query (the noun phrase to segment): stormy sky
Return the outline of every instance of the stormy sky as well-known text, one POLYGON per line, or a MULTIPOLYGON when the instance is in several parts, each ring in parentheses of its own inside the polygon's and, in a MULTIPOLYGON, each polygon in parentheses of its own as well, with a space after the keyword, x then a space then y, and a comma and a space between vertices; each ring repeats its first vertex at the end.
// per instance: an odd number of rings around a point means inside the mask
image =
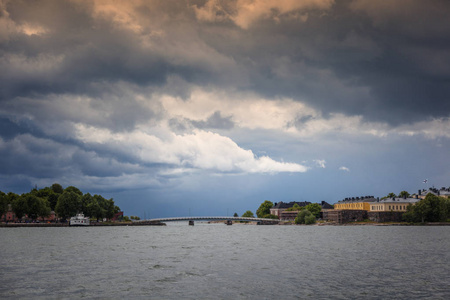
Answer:
POLYGON ((25 193, 36 185, 41 188, 57 182, 64 186, 75 185, 84 192, 97 193, 113 199, 127 214, 145 217, 242 214, 247 210, 255 211, 262 201, 305 201, 334 203, 343 198, 367 195, 381 196, 406 190, 412 193, 427 186, 421 182, 428 178, 428 186, 450 186, 450 20, 450 2, 445 0, 409 0, 387 1, 357 0, 239 0, 83 1, 40 1, 0 0, 0 191, 25 193))

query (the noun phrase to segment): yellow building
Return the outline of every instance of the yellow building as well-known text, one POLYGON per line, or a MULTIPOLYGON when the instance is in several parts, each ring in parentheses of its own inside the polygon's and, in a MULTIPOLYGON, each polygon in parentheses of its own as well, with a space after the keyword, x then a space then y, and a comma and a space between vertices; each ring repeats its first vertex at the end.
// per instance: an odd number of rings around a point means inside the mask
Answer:
POLYGON ((378 200, 372 196, 362 196, 364 197, 360 197, 346 198, 334 204, 334 209, 339 210, 365 210, 369 211, 371 203, 375 202, 378 200))
POLYGON ((406 212, 409 205, 413 205, 422 199, 418 198, 386 198, 370 204, 370 211, 379 212, 388 212, 392 211, 397 212, 406 212))

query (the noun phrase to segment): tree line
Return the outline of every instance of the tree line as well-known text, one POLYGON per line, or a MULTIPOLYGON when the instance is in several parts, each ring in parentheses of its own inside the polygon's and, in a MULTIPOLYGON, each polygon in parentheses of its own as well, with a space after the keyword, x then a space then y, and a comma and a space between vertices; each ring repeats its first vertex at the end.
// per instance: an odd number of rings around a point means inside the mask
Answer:
MULTIPOLYGON (((407 211, 403 215, 403 221, 411 223, 440 222, 450 222, 450 198, 441 197, 433 194, 434 193, 428 193, 425 197, 413 205, 411 204, 407 207, 407 211)), ((295 219, 295 224, 314 224, 320 215, 321 207, 318 203, 311 203, 304 207, 300 207, 297 203, 292 207, 287 209, 287 211, 298 211, 298 215, 295 219)), ((275 216, 270 214, 270 210, 273 206, 272 201, 265 200, 258 209, 256 213, 259 218, 278 218, 275 216)), ((405 191, 401 191, 398 196, 393 193, 391 193, 381 199, 396 197, 407 198, 411 195, 405 191)), ((249 217, 249 216, 253 217, 253 213, 251 211, 247 211, 243 216, 249 217)))
POLYGON ((121 209, 114 203, 113 199, 106 199, 100 195, 92 195, 89 193, 83 194, 78 188, 71 186, 64 189, 60 184, 55 183, 50 187, 46 187, 41 189, 33 188, 30 192, 20 195, 10 192, 6 194, 0 190, 0 216, 5 214, 8 210, 9 204, 18 219, 22 219, 25 215, 32 220, 37 220, 39 217, 44 218, 49 216, 53 210, 60 219, 65 220, 77 214, 83 212, 87 217, 99 219, 105 218, 110 219, 121 209))
POLYGON ((419 201, 414 205, 409 205, 407 208, 407 212, 403 214, 403 219, 407 222, 414 223, 437 222, 446 222, 450 221, 450 199, 438 196, 431 193, 428 193, 425 198, 419 201))

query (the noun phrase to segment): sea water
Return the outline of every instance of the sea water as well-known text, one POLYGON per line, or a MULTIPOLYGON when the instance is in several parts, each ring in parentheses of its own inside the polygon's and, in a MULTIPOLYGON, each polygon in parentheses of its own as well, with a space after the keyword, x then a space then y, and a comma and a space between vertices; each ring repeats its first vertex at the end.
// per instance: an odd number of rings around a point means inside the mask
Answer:
POLYGON ((145 299, 401 299, 450 299, 450 227, 442 226, 262 226, 239 224, 232 225, 195 223, 193 227, 185 222, 158 227, 147 226, 111 227, 16 228, 0 228, 0 299, 120 299, 124 298, 145 299))

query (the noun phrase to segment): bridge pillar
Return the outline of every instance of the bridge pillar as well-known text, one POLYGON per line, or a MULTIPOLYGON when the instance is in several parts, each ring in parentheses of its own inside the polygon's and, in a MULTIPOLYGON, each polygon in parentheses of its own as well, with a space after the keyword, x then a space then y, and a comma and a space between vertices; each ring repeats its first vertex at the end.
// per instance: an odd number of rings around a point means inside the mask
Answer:
POLYGON ((194 226, 194 221, 193 220, 189 220, 189 223, 188 224, 192 226, 194 226))
POLYGON ((228 220, 224 223, 227 225, 232 225, 232 220, 228 220))

